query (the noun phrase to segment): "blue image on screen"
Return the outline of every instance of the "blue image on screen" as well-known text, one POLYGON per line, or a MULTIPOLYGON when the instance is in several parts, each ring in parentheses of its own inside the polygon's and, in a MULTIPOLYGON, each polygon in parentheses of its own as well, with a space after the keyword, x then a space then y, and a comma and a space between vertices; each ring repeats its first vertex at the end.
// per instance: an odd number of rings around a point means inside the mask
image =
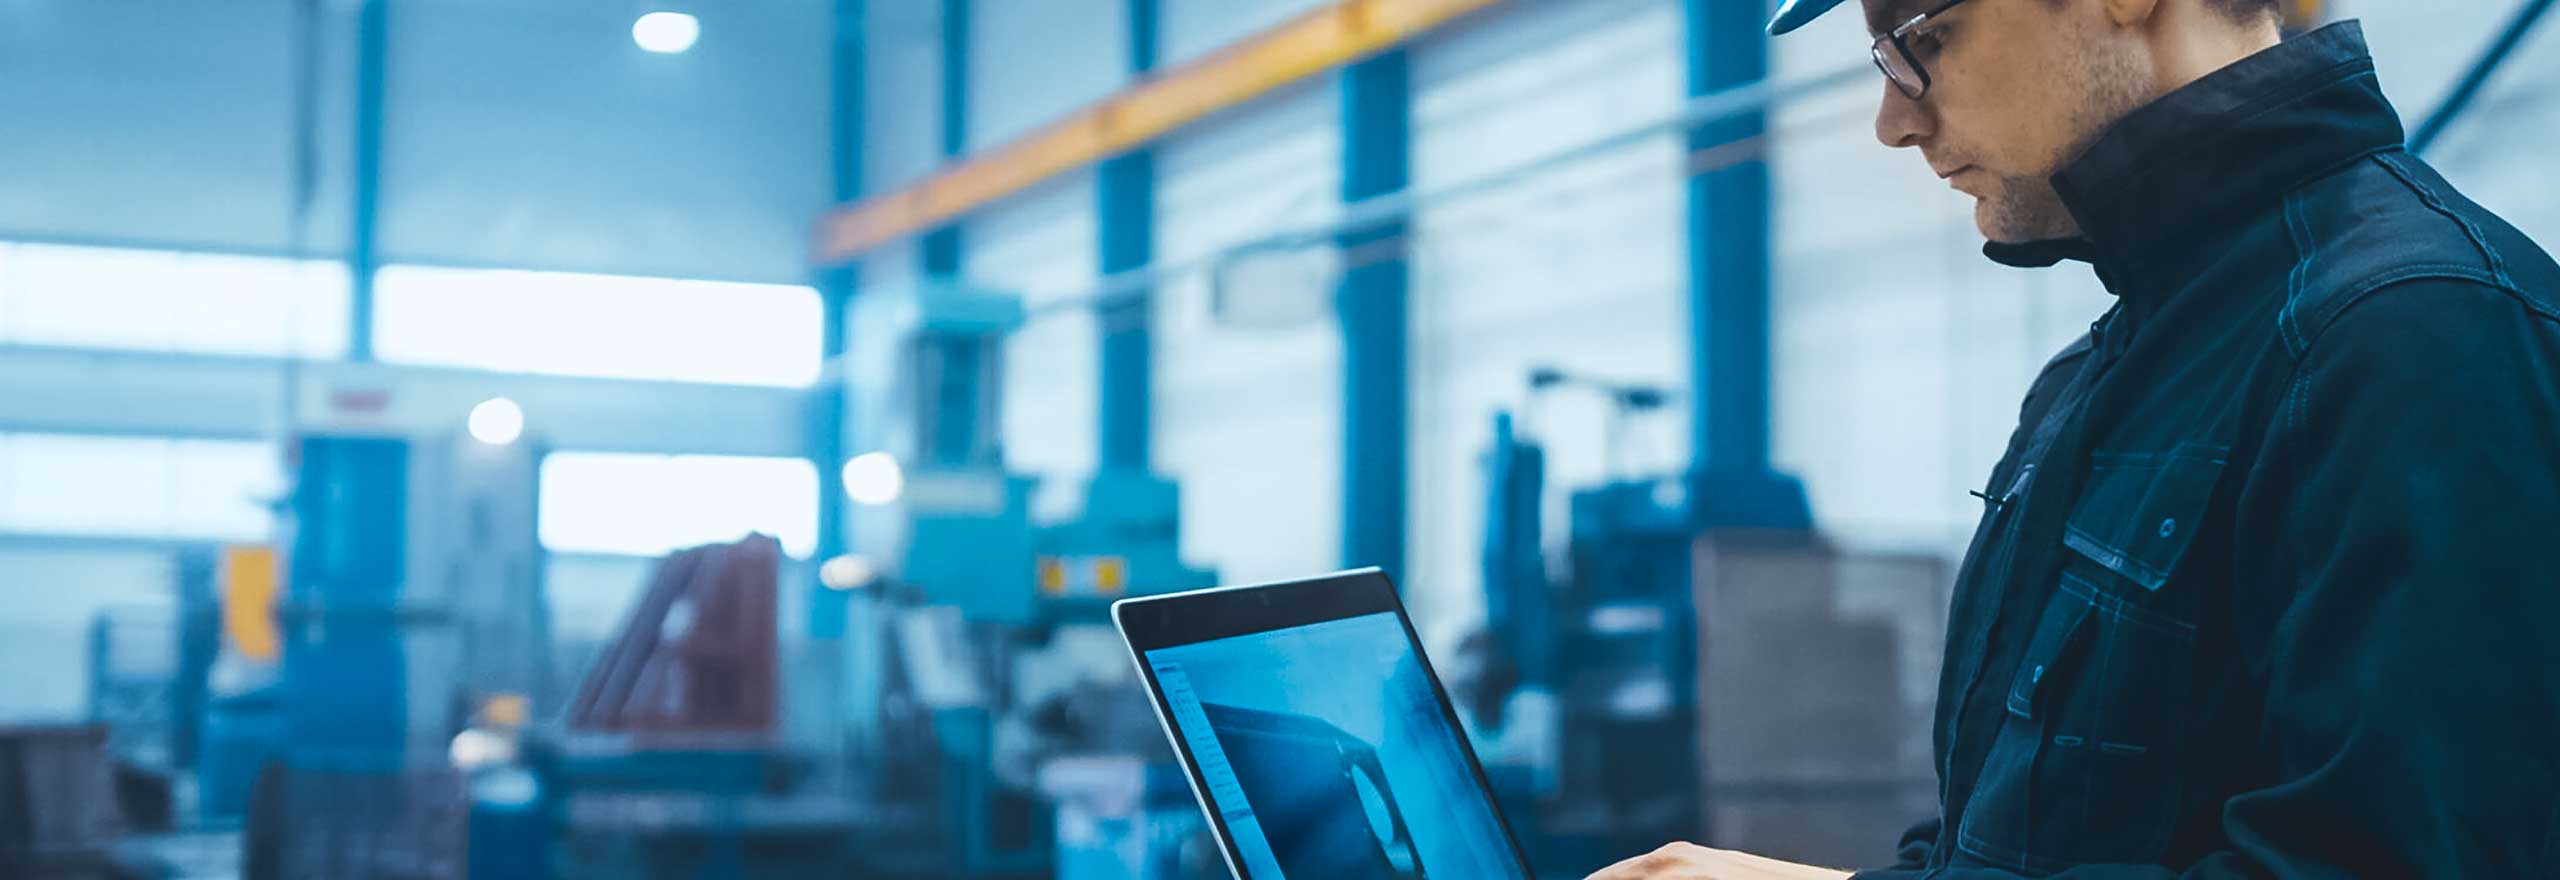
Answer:
POLYGON ((1206 783, 1207 797, 1225 825, 1250 880, 1296 877, 1314 880, 1419 880, 1423 878, 1524 878, 1513 851, 1397 615, 1382 613, 1145 652, 1176 722, 1206 783))

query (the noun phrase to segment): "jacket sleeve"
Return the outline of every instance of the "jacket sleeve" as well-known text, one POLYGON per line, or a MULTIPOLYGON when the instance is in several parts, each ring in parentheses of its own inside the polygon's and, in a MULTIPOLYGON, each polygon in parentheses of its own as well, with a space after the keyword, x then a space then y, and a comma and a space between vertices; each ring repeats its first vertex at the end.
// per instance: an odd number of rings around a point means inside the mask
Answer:
MULTIPOLYGON (((2262 697, 2266 776, 2225 802, 2221 824, 2229 845, 2176 871, 2154 866, 2087 865, 2054 875, 2066 878, 2560 877, 2560 639, 2552 636, 2560 605, 2560 316, 2498 289, 2460 282, 2424 280, 2388 288, 2351 309, 2309 344, 2241 492, 2234 626, 2246 678, 2262 697)), ((1995 870, 1941 869, 1930 880, 1999 880, 2012 876, 1995 870)), ((1923 871, 1895 870, 1858 875, 1873 880, 1915 880, 1923 871)))
POLYGON ((1942 820, 1932 817, 1913 826, 1902 834, 1896 853, 1896 860, 1893 867, 1898 870, 1917 870, 1927 865, 1942 828, 1942 820))

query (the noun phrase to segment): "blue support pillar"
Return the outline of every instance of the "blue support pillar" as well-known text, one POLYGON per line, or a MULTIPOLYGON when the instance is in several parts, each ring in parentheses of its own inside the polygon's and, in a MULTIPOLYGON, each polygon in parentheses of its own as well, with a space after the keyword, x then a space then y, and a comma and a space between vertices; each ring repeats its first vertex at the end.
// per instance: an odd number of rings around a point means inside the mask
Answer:
MULTIPOLYGON (((940 27, 940 154, 947 160, 959 158, 966 153, 966 121, 970 16, 970 0, 942 0, 940 27)), ((957 219, 927 233, 919 241, 922 274, 927 277, 957 277, 961 272, 963 247, 957 219)))
MULTIPOLYGON (((822 563, 846 552, 849 542, 846 492, 839 477, 847 459, 849 388, 845 366, 849 306, 858 289, 858 265, 850 263, 821 270, 816 281, 821 300, 822 351, 826 368, 811 393, 806 446, 819 475, 818 535, 814 557, 822 563)), ((831 59, 831 168, 835 205, 858 199, 863 189, 862 152, 866 79, 866 0, 834 0, 832 22, 834 36, 831 59)), ((817 638, 840 638, 845 632, 848 594, 812 582, 808 634, 817 638)))
MULTIPOLYGON (((1407 501, 1408 409, 1408 271, 1404 245, 1405 224, 1401 221, 1347 233, 1336 242, 1345 256, 1337 307, 1344 348, 1343 553, 1345 566, 1376 566, 1400 574, 1404 564, 1407 501)), ((1351 203, 1403 190, 1409 184, 1410 92, 1407 56, 1400 48, 1344 68, 1341 78, 1342 200, 1351 203)))
POLYGON ((351 190, 350 241, 347 261, 351 280, 347 359, 358 362, 373 361, 374 282, 378 261, 376 243, 378 224, 387 34, 388 0, 364 0, 358 5, 351 190))
MULTIPOLYGON (((1144 473, 1151 461, 1152 297, 1151 289, 1103 305, 1097 313, 1099 361, 1098 461, 1101 469, 1144 473)), ((1142 147, 1102 162, 1096 176, 1096 207, 1100 272, 1105 275, 1144 268, 1152 262, 1154 203, 1154 168, 1152 147, 1142 147)), ((1140 79, 1155 68, 1157 0, 1128 0, 1129 74, 1140 79)))
MULTIPOLYGON (((1687 243, 1691 316, 1694 467, 1690 479, 1692 520, 1702 528, 1811 528, 1809 508, 1799 481, 1773 470, 1770 458, 1771 386, 1771 181, 1767 161, 1757 152, 1741 162, 1693 176, 1687 181, 1687 243)), ((1763 5, 1722 0, 1684 0, 1687 93, 1696 97, 1758 82, 1768 75, 1763 5)), ((1756 111, 1697 126, 1688 136, 1690 152, 1766 137, 1766 113, 1756 111)))

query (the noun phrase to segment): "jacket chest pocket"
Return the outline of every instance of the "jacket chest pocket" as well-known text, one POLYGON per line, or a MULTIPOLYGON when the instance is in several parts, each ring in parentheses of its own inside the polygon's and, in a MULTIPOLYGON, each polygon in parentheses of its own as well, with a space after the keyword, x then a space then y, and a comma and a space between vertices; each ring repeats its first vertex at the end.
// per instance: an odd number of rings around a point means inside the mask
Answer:
POLYGON ((1959 828, 1959 848, 1988 862, 2035 875, 2076 864, 2150 862, 2166 850, 2180 810, 2183 753, 2195 676, 2195 599, 2170 587, 2207 511, 2225 462, 2218 448, 2183 447, 2166 454, 2100 455, 2065 529, 2066 564, 2048 598, 2003 700, 2004 716, 1959 828))

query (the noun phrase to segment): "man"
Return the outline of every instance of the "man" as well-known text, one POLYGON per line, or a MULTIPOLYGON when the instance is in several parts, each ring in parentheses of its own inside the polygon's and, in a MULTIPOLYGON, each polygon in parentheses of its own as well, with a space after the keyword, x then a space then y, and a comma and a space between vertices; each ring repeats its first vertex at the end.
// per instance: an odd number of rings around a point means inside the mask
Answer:
MULTIPOLYGON (((1917 148, 1932 170, 1972 197, 1991 258, 2027 268, 2086 261, 2118 303, 2033 382, 1957 585, 1935 722, 1940 812, 1905 835, 1897 865, 1859 878, 2064 878, 2560 877, 2560 499, 2560 269, 2535 243, 2461 195, 2409 151, 2353 22, 2282 41, 2273 0, 1864 0, 1886 84, 1876 132, 1887 146, 1917 148)), ((1604 870, 1598 878, 1837 878, 1843 873, 1682 844, 1604 870)), ((1791 0, 1771 27, 1789 31, 1842 0, 1791 0)))

